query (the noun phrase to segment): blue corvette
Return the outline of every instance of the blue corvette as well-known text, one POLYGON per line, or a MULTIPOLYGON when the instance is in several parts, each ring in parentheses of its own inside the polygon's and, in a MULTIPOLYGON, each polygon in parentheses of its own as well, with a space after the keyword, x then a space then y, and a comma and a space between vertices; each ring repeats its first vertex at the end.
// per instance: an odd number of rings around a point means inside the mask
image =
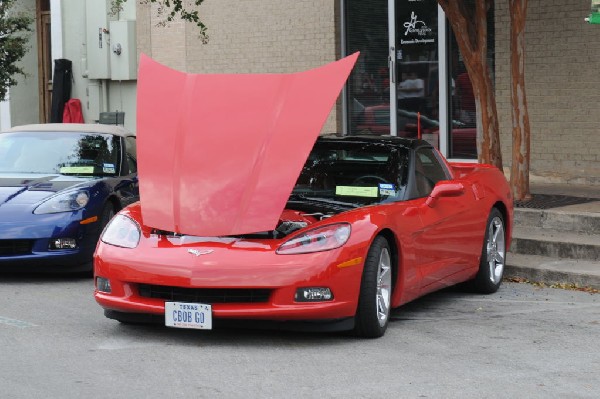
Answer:
POLYGON ((139 191, 137 177, 135 135, 120 126, 89 124, 46 124, 21 126, 0 133, 0 271, 92 271, 92 256, 102 229, 117 211, 139 199, 139 191))

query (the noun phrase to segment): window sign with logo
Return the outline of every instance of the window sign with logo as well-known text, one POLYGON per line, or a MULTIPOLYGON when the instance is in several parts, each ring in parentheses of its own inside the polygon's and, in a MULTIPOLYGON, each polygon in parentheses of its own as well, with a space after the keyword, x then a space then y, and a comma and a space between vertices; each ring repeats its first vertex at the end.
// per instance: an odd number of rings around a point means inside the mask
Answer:
POLYGON ((404 22, 404 32, 399 43, 402 45, 421 44, 426 44, 435 43, 435 36, 433 36, 433 29, 429 27, 425 21, 419 19, 415 11, 411 11, 410 17, 409 21, 404 22))
POLYGON ((591 0, 591 12, 588 18, 584 19, 591 24, 600 24, 600 0, 591 0))

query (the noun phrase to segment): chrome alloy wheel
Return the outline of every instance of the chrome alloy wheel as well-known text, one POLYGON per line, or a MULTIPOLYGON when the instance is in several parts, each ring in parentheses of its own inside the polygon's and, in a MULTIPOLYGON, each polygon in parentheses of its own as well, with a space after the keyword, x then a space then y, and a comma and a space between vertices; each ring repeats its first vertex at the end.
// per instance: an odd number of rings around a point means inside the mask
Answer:
POLYGON ((487 255, 486 259, 489 267, 489 275, 490 279, 493 284, 498 284, 502 278, 504 269, 506 252, 505 245, 505 235, 503 222, 500 217, 494 217, 490 223, 488 229, 488 239, 486 249, 487 255))
POLYGON ((386 325, 390 310, 391 292, 392 284, 391 261, 390 255, 387 248, 382 248, 379 258, 377 273, 376 308, 378 321, 380 326, 382 327, 386 325))

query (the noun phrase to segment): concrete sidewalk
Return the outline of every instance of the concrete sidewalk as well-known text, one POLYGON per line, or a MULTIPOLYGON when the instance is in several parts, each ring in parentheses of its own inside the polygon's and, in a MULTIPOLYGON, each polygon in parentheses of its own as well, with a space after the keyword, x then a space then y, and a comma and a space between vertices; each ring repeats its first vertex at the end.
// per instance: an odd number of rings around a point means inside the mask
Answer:
POLYGON ((572 284, 582 287, 589 287, 600 289, 600 186, 590 186, 559 184, 538 184, 531 184, 531 194, 560 195, 599 199, 596 201, 541 210, 537 209, 515 208, 515 228, 513 234, 513 244, 506 260, 505 277, 518 277, 549 284, 561 283, 572 284))

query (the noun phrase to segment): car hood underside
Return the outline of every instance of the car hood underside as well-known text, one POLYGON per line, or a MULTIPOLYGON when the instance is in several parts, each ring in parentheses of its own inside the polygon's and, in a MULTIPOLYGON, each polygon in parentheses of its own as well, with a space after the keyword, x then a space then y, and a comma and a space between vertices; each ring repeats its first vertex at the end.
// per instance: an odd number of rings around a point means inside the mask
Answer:
POLYGON ((143 220, 145 225, 167 231, 202 236, 238 235, 274 229, 309 153, 332 107, 358 56, 354 55, 306 72, 287 74, 187 74, 170 69, 142 55, 138 83, 138 167, 143 220))

